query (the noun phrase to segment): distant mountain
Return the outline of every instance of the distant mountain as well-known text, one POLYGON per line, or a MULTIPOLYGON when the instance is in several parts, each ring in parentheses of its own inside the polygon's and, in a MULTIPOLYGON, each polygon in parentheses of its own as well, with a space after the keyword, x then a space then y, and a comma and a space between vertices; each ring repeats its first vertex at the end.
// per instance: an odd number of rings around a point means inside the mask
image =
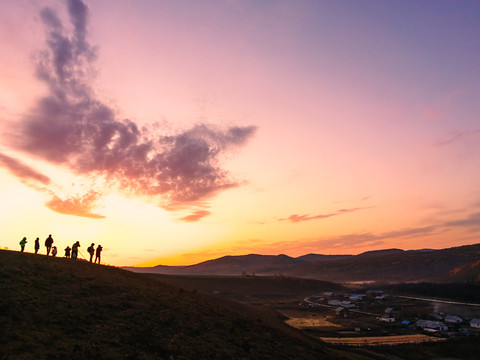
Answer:
POLYGON ((235 256, 226 256, 213 260, 209 260, 195 265, 184 267, 183 269, 179 269, 179 274, 212 275, 239 275, 244 273, 249 274, 253 274, 254 273, 259 275, 274 274, 282 271, 287 268, 289 268, 304 262, 285 255, 265 255, 249 254, 251 255, 235 256))
POLYGON ((394 255, 402 253, 406 251, 399 249, 383 249, 385 250, 380 250, 368 251, 360 254, 356 256, 359 257, 379 257, 389 255, 394 255))
POLYGON ((330 255, 310 254, 294 258, 284 255, 259 255, 253 254, 241 256, 228 256, 185 267, 170 267, 160 266, 149 268, 125 268, 133 271, 157 273, 162 274, 197 275, 239 275, 243 274, 272 275, 278 274, 297 277, 339 282, 362 281, 405 282, 436 281, 454 281, 451 272, 455 269, 471 264, 480 259, 480 244, 437 250, 426 249, 405 251, 400 249, 389 249, 367 252, 357 255, 330 255))
POLYGON ((439 282, 451 280, 450 271, 457 268, 474 262, 480 258, 480 244, 430 251, 406 251, 395 249, 365 253, 345 259, 341 259, 330 262, 318 262, 298 267, 288 275, 339 282, 352 281, 376 281, 396 283, 401 282, 411 282, 430 281, 439 282))
POLYGON ((185 266, 176 266, 156 265, 158 266, 150 267, 130 267, 128 266, 122 267, 122 269, 138 273, 148 273, 169 274, 178 274, 181 270, 185 268, 185 266))
POLYGON ((296 259, 308 262, 318 262, 335 260, 349 258, 353 256, 354 255, 330 255, 312 254, 308 254, 306 255, 300 256, 296 258, 296 259))

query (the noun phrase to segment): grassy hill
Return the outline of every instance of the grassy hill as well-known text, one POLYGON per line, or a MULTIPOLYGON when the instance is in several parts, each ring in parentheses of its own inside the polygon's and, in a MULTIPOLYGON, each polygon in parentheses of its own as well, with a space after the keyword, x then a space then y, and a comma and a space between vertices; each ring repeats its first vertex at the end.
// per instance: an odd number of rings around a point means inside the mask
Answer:
POLYGON ((363 359, 360 355, 350 354, 337 349, 333 349, 283 324, 274 312, 266 309, 260 309, 168 285, 151 277, 122 270, 118 268, 96 265, 80 260, 75 260, 0 250, 0 359, 224 359, 363 359))

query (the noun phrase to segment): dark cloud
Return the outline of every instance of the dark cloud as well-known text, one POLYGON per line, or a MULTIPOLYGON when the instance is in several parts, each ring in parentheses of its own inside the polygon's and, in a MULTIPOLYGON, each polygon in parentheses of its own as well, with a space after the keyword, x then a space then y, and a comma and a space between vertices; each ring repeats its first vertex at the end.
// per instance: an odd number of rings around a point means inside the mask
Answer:
POLYGON ((104 216, 97 214, 91 211, 95 208, 100 197, 100 195, 94 191, 91 191, 83 195, 76 197, 72 197, 65 199, 61 199, 57 196, 53 196, 53 198, 45 204, 48 208, 54 211, 62 214, 73 215, 92 218, 97 219, 104 218, 104 216))
POLYGON ((433 144, 433 146, 438 147, 446 146, 462 140, 469 137, 476 136, 480 135, 480 129, 475 129, 477 130, 466 131, 453 133, 449 138, 444 139, 437 141, 433 144))
POLYGON ((362 207, 360 208, 342 209, 338 210, 335 212, 327 214, 311 215, 301 215, 295 214, 291 215, 287 218, 282 218, 278 220, 280 221, 284 221, 299 222, 315 220, 327 218, 339 215, 353 212, 370 208, 372 207, 362 207))
POLYGON ((408 228, 384 233, 380 235, 382 239, 383 238, 386 239, 390 239, 402 237, 415 237, 419 236, 428 235, 439 231, 439 227, 437 226, 424 226, 426 227, 408 228))
POLYGON ((180 218, 181 221, 188 222, 196 222, 205 217, 211 214, 209 211, 203 210, 199 210, 187 216, 180 218))
POLYGON ((36 182, 39 182, 44 185, 48 185, 50 182, 50 178, 42 174, 28 166, 24 164, 19 160, 5 155, 0 153, 0 165, 6 168, 13 174, 21 179, 26 180, 32 180, 36 182))
MULTIPOLYGON (((81 0, 68 0, 67 4, 70 26, 65 26, 55 11, 50 8, 43 8, 40 13, 47 34, 45 48, 37 54, 37 77, 48 85, 48 92, 24 118, 19 125, 15 138, 11 145, 32 155, 68 168, 78 175, 93 175, 107 180, 108 187, 115 187, 129 194, 156 198, 159 205, 169 209, 201 201, 219 192, 239 185, 221 165, 222 156, 237 147, 244 145, 257 129, 253 126, 241 127, 237 126, 221 129, 201 123, 187 130, 173 134, 162 133, 147 127, 140 128, 130 119, 118 119, 113 109, 98 99, 91 88, 93 68, 96 52, 87 39, 88 8, 81 0)), ((62 203, 54 200, 51 205, 62 203)))
POLYGON ((480 212, 476 212, 469 215, 465 218, 463 219, 459 219, 445 222, 443 226, 452 227, 460 227, 469 228, 473 230, 473 231, 477 231, 480 230, 480 212))

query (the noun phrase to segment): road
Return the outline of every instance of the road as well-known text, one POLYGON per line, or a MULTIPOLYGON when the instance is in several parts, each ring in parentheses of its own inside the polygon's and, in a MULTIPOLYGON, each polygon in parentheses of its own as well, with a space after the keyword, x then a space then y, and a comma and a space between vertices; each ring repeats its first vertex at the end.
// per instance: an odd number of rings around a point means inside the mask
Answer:
MULTIPOLYGON (((309 298, 311 297, 306 297, 303 301, 309 304, 315 304, 316 306, 320 306, 324 307, 331 308, 341 307, 341 305, 336 306, 324 304, 322 304, 312 301, 309 298)), ((363 314, 377 317, 381 316, 379 314, 362 311, 349 308, 348 309, 349 312, 363 314)))
POLYGON ((403 296, 395 295, 395 297, 407 299, 417 300, 422 301, 433 302, 449 304, 471 306, 480 307, 480 304, 472 303, 460 302, 445 300, 434 299, 426 298, 415 297, 407 296, 403 296))

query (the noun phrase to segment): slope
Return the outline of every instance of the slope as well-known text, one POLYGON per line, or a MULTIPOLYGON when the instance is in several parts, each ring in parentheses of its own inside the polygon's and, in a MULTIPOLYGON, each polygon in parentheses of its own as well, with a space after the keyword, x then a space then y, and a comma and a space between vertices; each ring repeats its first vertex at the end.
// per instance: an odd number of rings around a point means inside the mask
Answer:
MULTIPOLYGON (((96 265, 83 261, 49 257, 1 250, 0 255, 0 359, 203 359, 327 359, 339 356, 339 352, 303 335, 284 325, 270 313, 266 313, 220 299, 173 287, 151 278, 116 268, 96 265)), ((353 358, 347 354, 345 359, 353 358)))

